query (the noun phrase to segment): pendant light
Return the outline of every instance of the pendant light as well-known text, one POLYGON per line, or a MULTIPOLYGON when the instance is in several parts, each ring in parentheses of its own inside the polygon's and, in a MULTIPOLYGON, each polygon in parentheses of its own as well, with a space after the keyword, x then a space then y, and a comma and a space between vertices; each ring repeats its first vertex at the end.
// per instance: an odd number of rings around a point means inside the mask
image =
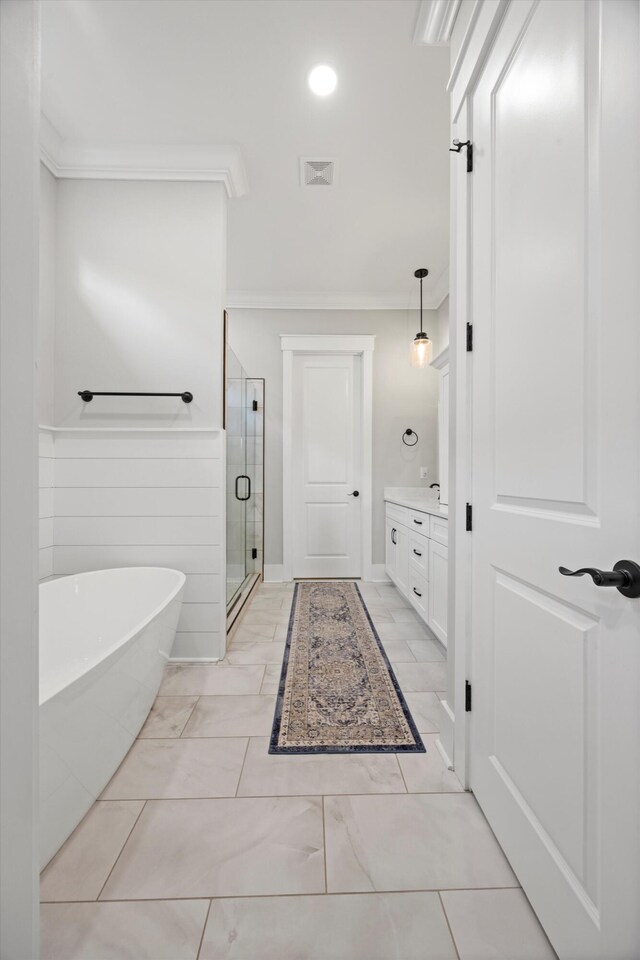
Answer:
POLYGON ((423 289, 422 291, 423 280, 428 274, 427 268, 420 268, 414 272, 414 276, 420 281, 420 329, 412 343, 410 357, 411 366, 416 367, 425 367, 430 363, 432 355, 432 342, 423 330, 423 289))

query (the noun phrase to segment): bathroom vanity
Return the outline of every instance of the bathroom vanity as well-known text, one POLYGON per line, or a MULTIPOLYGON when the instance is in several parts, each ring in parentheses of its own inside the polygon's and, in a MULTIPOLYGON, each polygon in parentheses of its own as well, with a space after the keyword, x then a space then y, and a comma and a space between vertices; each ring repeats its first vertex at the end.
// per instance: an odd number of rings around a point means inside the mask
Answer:
POLYGON ((447 644, 448 562, 448 508, 419 488, 385 488, 385 570, 403 596, 409 600, 417 613, 443 644, 447 644))

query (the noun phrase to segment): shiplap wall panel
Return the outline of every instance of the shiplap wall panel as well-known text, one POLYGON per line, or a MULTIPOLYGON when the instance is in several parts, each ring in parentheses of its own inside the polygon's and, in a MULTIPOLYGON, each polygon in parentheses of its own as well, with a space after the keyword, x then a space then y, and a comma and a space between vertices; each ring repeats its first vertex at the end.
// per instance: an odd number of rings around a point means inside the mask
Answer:
POLYGON ((174 659, 216 659, 224 654, 226 611, 224 601, 225 540, 223 523, 224 469, 224 437, 220 431, 108 430, 60 430, 55 432, 55 482, 53 532, 53 573, 63 575, 121 566, 164 566, 182 570, 188 576, 173 654, 174 659))
POLYGON ((39 577, 41 581, 53 575, 54 544, 54 442, 52 432, 40 429, 39 435, 39 577))
POLYGON ((218 516, 221 508, 219 490, 214 487, 179 487, 175 488, 123 487, 106 488, 102 487, 71 487, 57 489, 55 493, 55 517, 91 516, 98 517, 185 517, 218 516))
POLYGON ((207 545, 218 546, 220 542, 220 519, 215 517, 119 516, 73 516, 55 518, 55 546, 94 545, 207 545))
POLYGON ((220 461, 215 459, 177 458, 92 458, 64 458, 56 461, 56 485, 64 488, 75 487, 143 487, 147 488, 162 487, 219 487, 222 479, 220 461))

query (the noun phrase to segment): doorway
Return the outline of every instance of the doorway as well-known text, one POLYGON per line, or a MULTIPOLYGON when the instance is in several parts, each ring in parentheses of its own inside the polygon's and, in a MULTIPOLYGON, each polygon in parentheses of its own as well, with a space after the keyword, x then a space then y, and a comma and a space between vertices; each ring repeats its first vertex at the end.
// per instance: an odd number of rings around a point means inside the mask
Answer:
POLYGON ((283 555, 286 578, 371 578, 371 531, 372 359, 374 337, 334 336, 283 336, 283 555))

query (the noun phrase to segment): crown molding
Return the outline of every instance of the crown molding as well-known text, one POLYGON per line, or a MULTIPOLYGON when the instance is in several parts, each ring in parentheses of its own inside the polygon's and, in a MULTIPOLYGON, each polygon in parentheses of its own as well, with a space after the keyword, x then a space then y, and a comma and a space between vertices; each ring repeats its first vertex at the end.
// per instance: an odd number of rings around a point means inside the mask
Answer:
POLYGON ((90 179, 221 182, 230 198, 241 196, 247 192, 247 180, 241 151, 238 145, 187 145, 135 144, 113 145, 82 143, 63 140, 58 132, 45 115, 41 115, 40 141, 42 162, 57 179, 90 179))
MULTIPOLYGON (((270 293, 233 291, 226 294, 226 309, 322 310, 418 310, 419 306, 414 295, 406 292, 377 296, 364 293, 350 293, 338 294, 303 292, 290 292, 270 293)), ((430 294, 425 291, 423 303, 425 309, 436 309, 448 294, 448 290, 443 296, 430 294)))
POLYGON ((414 33, 414 43, 425 45, 445 45, 449 43, 457 15, 461 4, 461 0, 422 0, 420 5, 414 33))

